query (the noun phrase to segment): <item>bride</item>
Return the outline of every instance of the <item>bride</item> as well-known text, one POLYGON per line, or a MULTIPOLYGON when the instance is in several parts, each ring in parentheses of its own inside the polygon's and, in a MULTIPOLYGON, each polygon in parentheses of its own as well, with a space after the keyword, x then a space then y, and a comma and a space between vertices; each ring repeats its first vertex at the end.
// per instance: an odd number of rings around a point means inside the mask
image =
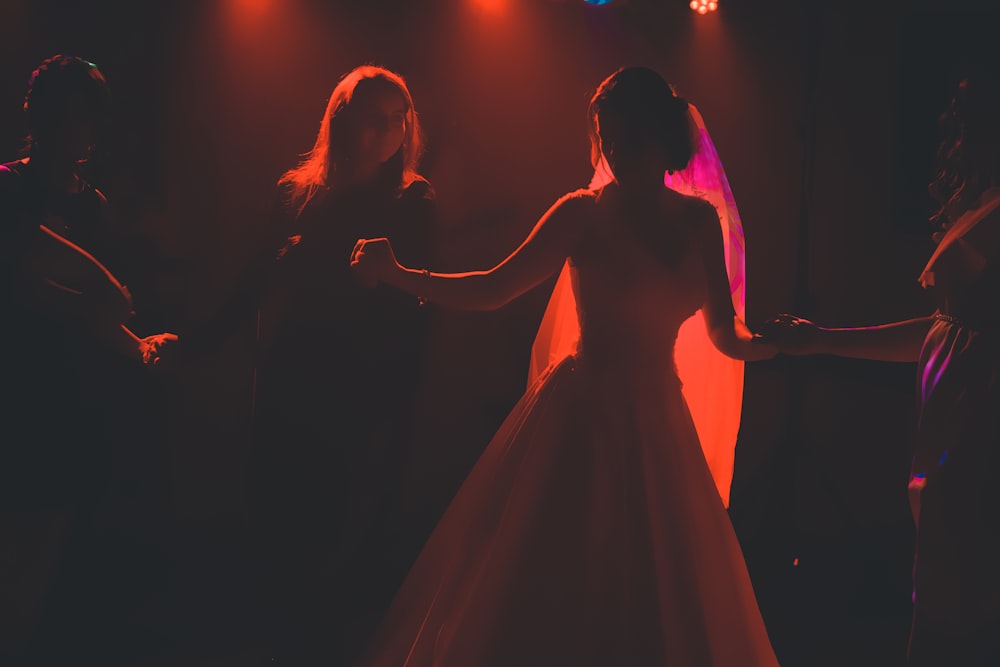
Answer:
POLYGON ((495 309, 562 272, 540 328, 532 360, 532 382, 467 477, 412 568, 361 663, 364 667, 522 667, 593 666, 776 667, 777 663, 726 508, 744 361, 771 358, 776 348, 757 339, 743 322, 742 233, 725 176, 699 114, 655 70, 631 66, 612 73, 596 90, 589 107, 595 177, 589 188, 567 193, 553 204, 518 248, 491 270, 442 274, 400 265, 386 239, 359 239, 350 262, 365 285, 384 283, 447 308, 495 309), (712 349, 698 348, 697 337, 711 341, 712 349), (729 384, 708 390, 706 379, 729 384), (687 325, 700 312, 697 332, 687 325), (701 410, 707 396, 715 413, 701 410))

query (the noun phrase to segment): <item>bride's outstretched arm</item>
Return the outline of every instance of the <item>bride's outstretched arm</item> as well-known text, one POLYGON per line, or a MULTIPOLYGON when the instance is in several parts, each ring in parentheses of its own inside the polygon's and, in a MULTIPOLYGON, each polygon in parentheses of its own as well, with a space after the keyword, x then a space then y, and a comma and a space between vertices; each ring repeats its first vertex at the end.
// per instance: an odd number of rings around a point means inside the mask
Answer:
POLYGON ((707 284, 707 298, 702 310, 709 337, 720 352, 732 358, 747 361, 769 359, 777 354, 777 346, 764 342, 752 332, 734 308, 725 261, 725 247, 718 215, 711 203, 698 208, 700 218, 695 222, 695 234, 700 244, 707 284))
POLYGON ((361 281, 370 285, 383 283, 446 308, 469 310, 493 310, 501 307, 538 285, 558 272, 574 247, 585 206, 592 205, 592 200, 575 192, 562 197, 548 209, 522 243, 500 263, 488 270, 451 273, 432 272, 424 268, 408 267, 399 264, 387 239, 360 239, 351 256, 351 264, 361 281))

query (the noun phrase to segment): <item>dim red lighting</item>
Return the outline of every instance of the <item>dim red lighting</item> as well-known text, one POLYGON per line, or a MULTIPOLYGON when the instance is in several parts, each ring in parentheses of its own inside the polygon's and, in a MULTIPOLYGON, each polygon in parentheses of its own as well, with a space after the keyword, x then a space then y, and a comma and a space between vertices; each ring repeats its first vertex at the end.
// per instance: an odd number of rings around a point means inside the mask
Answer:
POLYGON ((691 0, 689 5, 691 9, 702 15, 716 11, 718 7, 718 4, 716 0, 691 0))
POLYGON ((226 0, 224 13, 226 26, 233 34, 240 35, 251 40, 259 39, 260 32, 267 29, 275 19, 280 8, 274 0, 226 0))
POLYGON ((507 8, 508 0, 474 0, 472 4, 477 8, 485 13, 497 15, 504 13, 507 8))
POLYGON ((232 0, 230 4, 231 8, 242 15, 252 17, 265 15, 271 9, 274 4, 272 0, 232 0))

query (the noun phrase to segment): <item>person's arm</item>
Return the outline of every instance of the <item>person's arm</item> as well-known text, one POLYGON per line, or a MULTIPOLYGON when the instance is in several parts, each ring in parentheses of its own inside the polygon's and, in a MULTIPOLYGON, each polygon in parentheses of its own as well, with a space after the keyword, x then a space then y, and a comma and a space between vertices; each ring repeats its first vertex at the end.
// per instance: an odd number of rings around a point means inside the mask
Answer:
POLYGON ((580 217, 587 214, 583 207, 592 206, 593 200, 585 195, 573 193, 562 197, 548 209, 519 247, 492 269, 457 273, 436 273, 425 269, 402 266, 397 260, 387 239, 360 239, 352 254, 351 263, 364 283, 371 284, 384 283, 443 307, 466 310, 496 310, 540 284, 558 271, 572 251, 581 222, 580 217))
POLYGON ((864 327, 821 327, 808 320, 791 315, 782 314, 771 323, 767 337, 775 342, 782 353, 794 355, 822 354, 877 361, 898 362, 916 362, 928 330, 935 319, 934 315, 864 327))
POLYGON ((24 258, 22 281, 22 298, 30 308, 62 321, 124 357, 142 363, 151 362, 155 356, 155 349, 132 331, 125 323, 133 314, 132 298, 126 287, 99 261, 83 249, 41 224, 37 236, 28 243, 30 247, 24 258))
MULTIPOLYGON (((10 295, 19 305, 51 319, 53 326, 64 326, 69 330, 91 338, 125 356, 141 362, 151 358, 151 348, 124 324, 133 314, 132 298, 127 288, 99 261, 84 249, 30 216, 23 200, 24 195, 20 177, 4 166, 0 171, 0 210, 8 213, 0 254, 9 283, 10 295)), ((104 207, 107 200, 98 192, 104 207)))
POLYGON ((279 266, 279 259, 289 248, 295 212, 288 204, 283 190, 279 190, 271 203, 266 225, 260 230, 252 241, 251 250, 242 268, 209 315, 180 332, 179 340, 171 354, 179 363, 183 363, 211 358, 243 327, 253 324, 262 295, 267 288, 279 266))
POLYGON ((113 331, 133 315, 132 298, 126 287, 102 264, 85 250, 41 224, 37 234, 30 239, 21 264, 23 297, 31 307, 49 314, 75 321, 94 331, 113 331))
MULTIPOLYGON (((81 248, 45 225, 25 188, 22 175, 6 166, 0 165, 0 215, 3 219, 0 259, 13 297, 28 307, 44 314, 75 319, 102 314, 120 323, 131 312, 131 298, 128 292, 100 262, 81 248)), ((98 191, 102 207, 105 200, 98 191)))
POLYGON ((255 255, 248 262, 244 270, 236 279, 234 284, 207 318, 197 322, 180 333, 178 355, 186 361, 192 361, 210 358, 220 350, 242 326, 252 323, 261 295, 274 269, 276 249, 270 248, 268 252, 262 252, 255 255))
MULTIPOLYGON (((82 248, 42 225, 39 230, 42 234, 32 278, 35 286, 32 298, 36 307, 80 325, 82 330, 124 357, 142 363, 152 363, 155 359, 155 348, 132 331, 125 323, 134 313, 132 299, 128 290, 104 265, 82 248)), ((173 334, 159 334, 158 337, 174 337, 173 334)))
POLYGON ((131 360, 141 363, 151 363, 153 351, 145 339, 141 338, 125 325, 121 324, 118 328, 109 333, 108 337, 104 339, 116 352, 131 360))
POLYGON ((728 275, 725 262, 725 247, 717 211, 709 204, 697 205, 698 218, 695 222, 694 233, 700 245, 707 285, 706 301, 702 309, 706 328, 710 339, 717 349, 726 356, 739 360, 750 361, 769 359, 777 354, 777 346, 764 342, 750 330, 742 318, 738 316, 733 305, 728 275))

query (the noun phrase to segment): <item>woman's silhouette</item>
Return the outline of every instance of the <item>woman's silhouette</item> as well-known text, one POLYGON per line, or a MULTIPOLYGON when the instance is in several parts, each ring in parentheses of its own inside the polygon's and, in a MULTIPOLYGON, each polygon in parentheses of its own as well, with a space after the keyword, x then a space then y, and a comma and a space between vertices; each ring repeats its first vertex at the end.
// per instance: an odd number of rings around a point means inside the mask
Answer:
POLYGON ((142 421, 136 403, 121 399, 137 396, 148 363, 177 338, 170 333, 141 338, 126 326, 133 314, 131 293, 103 263, 89 242, 109 226, 106 196, 85 177, 84 168, 101 139, 109 113, 110 97, 105 77, 94 64, 75 56, 57 55, 43 61, 30 75, 24 106, 28 136, 26 156, 0 165, 0 279, 5 326, 1 330, 3 397, 0 410, 4 431, 0 453, 0 516, 4 538, 0 547, 5 582, 0 582, 1 655, 60 663, 67 658, 59 653, 71 645, 75 661, 106 658, 121 645, 113 624, 123 621, 126 587, 122 582, 121 543, 109 538, 124 527, 106 525, 110 516, 125 503, 112 486, 126 475, 141 487, 143 472, 121 463, 132 458, 122 444, 138 450, 147 446, 140 433, 122 426, 142 421))
POLYGON ((1000 569, 1000 507, 994 479, 1000 460, 1000 322, 996 312, 996 298, 1000 285, 1000 76, 990 54, 964 63, 951 103, 941 116, 942 136, 938 153, 938 170, 929 190, 940 206, 932 217, 937 245, 918 280, 933 298, 937 309, 932 315, 865 327, 822 327, 793 315, 781 315, 769 324, 769 334, 784 353, 795 354, 826 354, 874 360, 917 363, 917 393, 920 403, 908 490, 917 531, 913 572, 913 618, 909 648, 909 663, 915 667, 951 664, 975 667, 1000 664, 1000 569))
POLYGON ((235 291, 212 318, 181 335, 180 357, 168 361, 189 360, 217 350, 240 321, 257 327, 253 412, 253 439, 248 490, 250 513, 265 600, 275 630, 278 658, 324 665, 348 660, 381 615, 416 549, 405 547, 399 523, 415 393, 421 376, 423 334, 429 308, 389 287, 373 293, 358 284, 346 261, 358 236, 374 235, 391 237, 407 261, 426 264, 431 250, 434 218, 434 190, 418 169, 424 146, 419 119, 404 77, 382 66, 361 65, 344 75, 330 94, 312 149, 278 179, 278 211, 258 242, 258 252, 235 291))
POLYGON ((503 305, 565 269, 571 291, 550 304, 551 313, 568 303, 568 317, 541 332, 552 340, 538 376, 496 434, 455 497, 405 581, 361 666, 499 666, 606 665, 771 666, 777 664, 722 497, 708 465, 676 371, 674 344, 683 323, 701 310, 706 331, 719 351, 736 360, 765 359, 776 353, 774 347, 757 341, 736 312, 718 211, 708 201, 665 187, 665 179, 694 177, 695 183, 723 196, 726 179, 691 160, 700 142, 694 110, 655 72, 642 66, 619 69, 600 84, 590 104, 594 165, 599 173, 592 188, 565 194, 549 209, 518 248, 491 270, 446 275, 398 263, 388 239, 361 239, 356 246, 351 264, 367 284, 389 285, 444 307, 489 310, 503 305))

